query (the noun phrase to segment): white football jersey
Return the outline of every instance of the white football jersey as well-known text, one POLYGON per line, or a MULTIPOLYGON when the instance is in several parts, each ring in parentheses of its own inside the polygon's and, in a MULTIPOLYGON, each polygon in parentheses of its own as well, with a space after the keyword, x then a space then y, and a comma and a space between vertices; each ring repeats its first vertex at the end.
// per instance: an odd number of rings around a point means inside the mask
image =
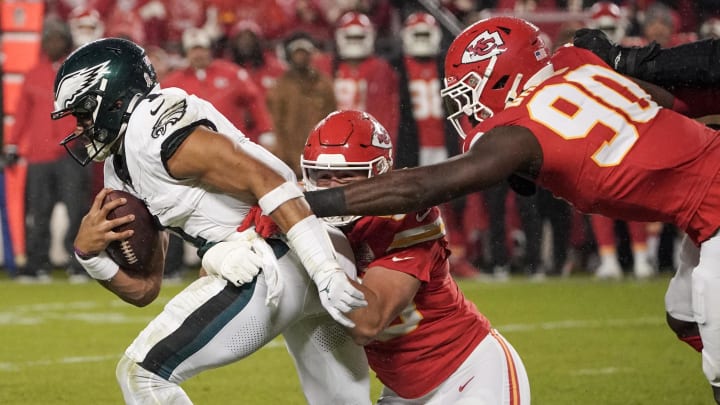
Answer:
MULTIPOLYGON (((236 146, 271 167, 288 181, 297 182, 295 174, 287 165, 265 149, 251 141, 208 102, 177 88, 162 89, 158 87, 140 103, 132 114, 124 138, 124 153, 126 168, 131 183, 123 182, 121 156, 114 156, 106 159, 104 170, 106 187, 125 190, 144 200, 152 214, 158 218, 160 224, 198 246, 205 241, 215 242, 225 240, 234 233, 252 206, 257 204, 257 199, 250 193, 237 199, 206 188, 195 180, 176 179, 168 173, 164 159, 168 159, 189 133, 198 125, 204 125, 233 140, 236 146)), ((241 175, 228 170, 227 176, 241 175)))

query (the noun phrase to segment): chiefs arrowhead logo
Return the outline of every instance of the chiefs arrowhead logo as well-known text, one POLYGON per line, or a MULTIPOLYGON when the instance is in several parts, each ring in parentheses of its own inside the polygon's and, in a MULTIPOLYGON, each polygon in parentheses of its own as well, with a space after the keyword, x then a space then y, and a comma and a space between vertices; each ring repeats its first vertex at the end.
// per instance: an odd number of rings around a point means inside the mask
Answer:
POLYGON ((502 47, 505 45, 498 31, 495 31, 491 33, 486 30, 473 39, 463 53, 461 63, 472 63, 488 59, 492 57, 497 56, 508 49, 502 47))
POLYGON ((388 149, 392 148, 391 138, 387 132, 384 128, 380 127, 376 121, 372 120, 372 124, 374 128, 372 137, 371 141, 371 145, 381 148, 388 149))

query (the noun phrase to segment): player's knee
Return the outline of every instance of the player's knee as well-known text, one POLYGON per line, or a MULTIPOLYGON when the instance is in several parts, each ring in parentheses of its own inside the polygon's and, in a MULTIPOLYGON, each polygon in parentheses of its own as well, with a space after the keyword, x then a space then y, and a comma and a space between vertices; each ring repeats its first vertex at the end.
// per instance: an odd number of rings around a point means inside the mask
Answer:
POLYGON ((682 239, 678 255, 678 261, 683 264, 693 267, 697 265, 699 261, 699 248, 694 244, 690 238, 686 236, 682 239))
POLYGON ((706 377, 710 383, 715 385, 720 383, 720 364, 709 356, 704 352, 702 354, 703 361, 702 362, 703 371, 706 377))
POLYGON ((130 374, 130 369, 134 363, 125 355, 123 355, 118 363, 116 367, 116 379, 120 385, 127 384, 128 378, 130 374))
POLYGON ((720 266, 719 262, 716 266, 700 265, 695 268, 692 273, 692 307, 694 320, 700 325, 704 325, 710 323, 716 326, 720 323, 720 293, 720 275, 717 270, 720 266))
POLYGON ((126 403, 131 404, 160 403, 178 405, 192 405, 192 403, 187 395, 178 384, 169 381, 145 369, 126 355, 123 355, 116 368, 116 377, 126 403))
POLYGON ((160 386, 169 383, 155 374, 146 370, 126 355, 123 355, 116 367, 116 379, 126 399, 129 397, 135 398, 141 395, 142 391, 152 387, 160 386))
POLYGON ((703 344, 699 332, 697 323, 680 320, 673 317, 670 313, 666 313, 666 318, 667 324, 680 340, 686 343, 698 352, 702 352, 703 344))

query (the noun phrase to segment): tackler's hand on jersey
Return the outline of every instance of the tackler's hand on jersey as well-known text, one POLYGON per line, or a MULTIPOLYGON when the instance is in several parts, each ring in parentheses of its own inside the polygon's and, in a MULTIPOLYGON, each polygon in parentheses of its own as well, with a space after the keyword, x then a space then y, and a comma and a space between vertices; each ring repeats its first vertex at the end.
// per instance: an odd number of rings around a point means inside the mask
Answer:
POLYGON ((203 256, 202 261, 202 266, 209 275, 217 275, 227 280, 237 287, 247 283, 251 282, 260 271, 263 263, 263 259, 260 253, 256 252, 253 248, 252 240, 244 239, 220 242, 211 247, 203 256))
POLYGON ((603 31, 596 29, 582 28, 575 32, 573 42, 574 46, 590 50, 610 65, 613 66, 615 57, 617 57, 618 51, 614 45, 603 31))
POLYGON ((602 30, 583 28, 575 32, 573 40, 574 46, 590 50, 602 59, 615 70, 625 75, 643 77, 643 72, 647 75, 647 68, 642 67, 644 61, 651 60, 656 57, 661 47, 654 41, 649 45, 641 47, 633 46, 631 47, 621 46, 612 42, 602 30))

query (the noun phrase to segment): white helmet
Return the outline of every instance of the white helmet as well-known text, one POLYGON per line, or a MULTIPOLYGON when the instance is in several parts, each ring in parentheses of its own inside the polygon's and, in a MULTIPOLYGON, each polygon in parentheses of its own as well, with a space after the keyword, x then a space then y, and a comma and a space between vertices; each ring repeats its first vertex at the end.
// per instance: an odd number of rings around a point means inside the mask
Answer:
POLYGON ((403 50, 406 55, 417 57, 434 57, 438 55, 440 51, 440 45, 442 37, 442 32, 434 17, 428 13, 420 12, 415 12, 406 18, 402 32, 402 38, 403 50))
POLYGON ((626 18, 624 17, 622 9, 616 4, 609 1, 601 1, 594 4, 590 10, 590 18, 587 23, 588 27, 601 30, 615 43, 620 43, 625 36, 626 28, 628 23, 626 18))
POLYGON ((375 31, 370 20, 367 15, 357 12, 352 11, 344 14, 338 21, 337 27, 335 31, 335 38, 337 53, 341 59, 362 59, 371 55, 374 51, 375 31))
POLYGON ((76 7, 69 15, 68 20, 74 45, 78 47, 103 37, 105 29, 98 10, 81 7, 76 7))
POLYGON ((699 32, 700 39, 716 38, 720 38, 720 18, 716 17, 710 17, 703 22, 700 27, 699 32))

